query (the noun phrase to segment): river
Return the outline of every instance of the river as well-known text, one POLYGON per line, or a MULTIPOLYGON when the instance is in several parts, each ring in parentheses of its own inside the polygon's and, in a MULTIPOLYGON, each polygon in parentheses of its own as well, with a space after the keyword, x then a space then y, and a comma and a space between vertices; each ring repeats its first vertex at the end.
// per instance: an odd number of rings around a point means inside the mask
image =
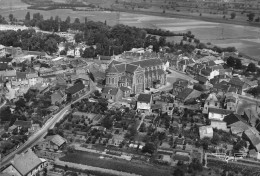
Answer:
MULTIPOLYGON (((186 19, 174 18, 168 18, 164 17, 147 15, 126 13, 106 12, 84 12, 74 11, 66 9, 60 10, 62 9, 48 11, 30 10, 26 9, 27 4, 24 4, 18 0, 9 0, 14 2, 12 3, 6 3, 7 0, 0 1, 0 16, 1 15, 7 18, 10 13, 13 13, 17 19, 23 19, 28 11, 32 14, 37 12, 42 13, 45 19, 50 18, 50 16, 58 16, 62 19, 65 20, 67 16, 71 16, 72 22, 75 18, 79 18, 82 22, 86 16, 90 20, 96 21, 100 21, 104 22, 106 20, 108 25, 114 25, 119 23, 138 27, 155 28, 159 28, 176 32, 181 32, 190 31, 198 38, 203 42, 210 42, 213 44, 224 47, 231 46, 236 47, 239 51, 244 53, 253 58, 260 60, 260 28, 256 27, 235 25, 231 24, 216 23, 203 21, 186 19), (6 2, 3 5, 2 2, 6 2)), ((178 37, 173 37, 169 38, 176 42, 180 41, 178 37)))

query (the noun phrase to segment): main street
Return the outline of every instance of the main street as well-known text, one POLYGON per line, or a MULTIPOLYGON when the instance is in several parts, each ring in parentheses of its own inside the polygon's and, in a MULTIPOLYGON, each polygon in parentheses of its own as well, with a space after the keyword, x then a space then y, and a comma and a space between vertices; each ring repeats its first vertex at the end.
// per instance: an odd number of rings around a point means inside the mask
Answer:
POLYGON ((0 167, 2 168, 6 166, 12 159, 17 154, 25 152, 27 149, 32 147, 35 145, 47 134, 48 130, 53 128, 57 122, 59 122, 69 110, 72 104, 79 101, 84 98, 88 96, 95 91, 95 86, 93 82, 91 81, 90 91, 86 94, 69 104, 67 105, 50 119, 47 121, 41 129, 31 136, 30 137, 27 141, 16 150, 6 156, 1 160, 0 167))

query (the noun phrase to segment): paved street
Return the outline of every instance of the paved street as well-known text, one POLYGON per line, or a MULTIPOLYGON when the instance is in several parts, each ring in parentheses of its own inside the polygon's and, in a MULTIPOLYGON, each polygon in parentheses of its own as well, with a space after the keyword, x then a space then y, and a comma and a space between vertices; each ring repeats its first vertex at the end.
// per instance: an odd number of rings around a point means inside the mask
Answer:
POLYGON ((42 128, 33 135, 22 145, 16 150, 8 155, 2 159, 0 164, 1 166, 1 168, 7 165, 15 155, 26 151, 27 149, 32 147, 38 143, 47 133, 48 129, 50 129, 54 127, 56 123, 60 121, 64 116, 70 108, 72 104, 79 101, 87 96, 89 96, 95 90, 95 86, 92 82, 90 88, 91 89, 88 93, 78 99, 64 107, 61 111, 48 120, 42 128))
POLYGON ((5 100, 0 106, 0 110, 4 105, 5 107, 6 102, 5 100))

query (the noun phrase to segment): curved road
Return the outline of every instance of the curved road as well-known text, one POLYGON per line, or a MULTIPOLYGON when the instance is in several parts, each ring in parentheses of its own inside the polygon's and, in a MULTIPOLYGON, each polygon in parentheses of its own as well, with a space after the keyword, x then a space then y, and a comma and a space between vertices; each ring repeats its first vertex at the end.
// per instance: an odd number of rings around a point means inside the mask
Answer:
POLYGON ((15 155, 23 152, 37 144, 47 133, 48 129, 52 129, 58 121, 60 121, 64 116, 70 108, 71 104, 75 103, 75 102, 79 101, 94 92, 95 88, 95 84, 94 86, 92 82, 90 88, 91 90, 86 94, 64 107, 60 112, 56 114, 46 122, 42 128, 34 134, 21 146, 16 150, 9 154, 1 160, 0 165, 1 168, 5 167, 12 159, 15 155))

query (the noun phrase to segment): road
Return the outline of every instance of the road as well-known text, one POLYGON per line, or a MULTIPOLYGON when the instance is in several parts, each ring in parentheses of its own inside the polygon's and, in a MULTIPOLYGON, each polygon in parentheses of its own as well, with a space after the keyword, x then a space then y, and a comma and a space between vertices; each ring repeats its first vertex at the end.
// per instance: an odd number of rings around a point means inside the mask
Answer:
POLYGON ((2 159, 0 164, 1 168, 7 165, 12 159, 16 154, 22 153, 26 151, 27 149, 32 147, 35 145, 47 134, 48 130, 48 129, 52 129, 55 125, 55 124, 61 120, 70 108, 73 103, 77 102, 93 93, 95 89, 95 85, 94 87, 92 82, 91 90, 88 93, 64 107, 59 113, 55 114, 52 118, 47 121, 41 129, 34 134, 22 145, 16 150, 8 155, 2 159))
POLYGON ((4 101, 0 106, 0 110, 6 103, 6 101, 4 101))

